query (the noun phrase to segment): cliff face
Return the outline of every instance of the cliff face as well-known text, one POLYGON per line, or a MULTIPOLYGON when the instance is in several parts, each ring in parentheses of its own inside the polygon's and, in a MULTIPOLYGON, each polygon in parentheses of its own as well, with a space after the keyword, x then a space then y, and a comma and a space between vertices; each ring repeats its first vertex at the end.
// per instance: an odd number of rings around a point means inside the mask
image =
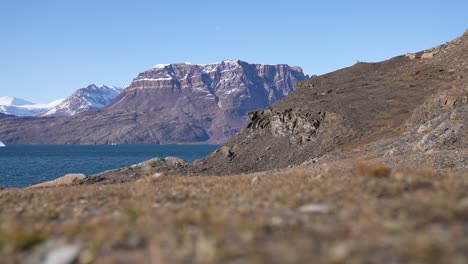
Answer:
MULTIPOLYGON (((198 141, 223 142, 245 125, 246 116, 248 111, 263 108, 291 93, 295 83, 306 78, 300 68, 283 65, 268 65, 250 64, 237 60, 225 60, 220 63, 201 65, 182 64, 162 65, 157 65, 153 68, 138 75, 127 89, 107 108, 105 112, 118 112, 125 111, 150 112, 170 118, 172 122, 178 122, 184 126, 181 130, 193 130, 197 135, 187 141, 198 141)), ((184 135, 177 131, 167 133, 171 136, 179 137, 174 142, 184 141, 184 135)))
POLYGON ((195 98, 202 101, 206 101, 227 113, 244 112, 261 107, 264 107, 289 94, 293 89, 296 82, 305 79, 304 75, 299 67, 290 67, 286 65, 268 65, 250 64, 237 60, 225 60, 220 63, 201 65, 182 64, 162 65, 157 65, 153 68, 138 75, 117 101, 116 99, 108 109, 128 109, 145 110, 158 108, 163 101, 158 98, 166 96, 171 100, 180 100, 179 97, 195 98), (157 94, 150 100, 134 100, 138 95, 138 91, 148 90, 157 94))
POLYGON ((0 138, 4 139, 5 143, 74 144, 144 143, 148 144, 193 143, 219 143, 225 141, 245 125, 247 112, 265 107, 289 94, 297 82, 306 79, 300 67, 290 67, 286 65, 267 65, 251 64, 237 60, 226 60, 220 63, 200 65, 185 64, 157 65, 151 69, 141 73, 133 81, 110 105, 96 112, 87 112, 71 117, 11 119, 0 122, 0 138))

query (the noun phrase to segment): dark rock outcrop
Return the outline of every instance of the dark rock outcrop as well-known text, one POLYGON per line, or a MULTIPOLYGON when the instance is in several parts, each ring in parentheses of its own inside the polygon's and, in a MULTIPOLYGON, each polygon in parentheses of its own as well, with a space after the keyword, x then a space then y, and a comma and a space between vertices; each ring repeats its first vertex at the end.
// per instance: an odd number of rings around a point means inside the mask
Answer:
POLYGON ((101 173, 88 177, 80 182, 80 184, 108 184, 128 181, 131 180, 135 180, 144 177, 151 177, 155 178, 163 176, 165 173, 169 173, 174 170, 183 170, 187 169, 190 165, 182 159, 175 157, 167 157, 165 158, 156 158, 145 161, 141 163, 135 164, 129 167, 112 170, 101 173), (112 177, 108 177, 108 175, 112 175, 112 177))
POLYGON ((133 144, 143 143, 149 144, 192 143, 221 143, 240 130, 244 125, 249 111, 265 107, 289 94, 293 89, 296 82, 306 79, 300 67, 291 67, 287 65, 269 65, 251 64, 237 60, 226 60, 215 64, 197 65, 187 64, 157 65, 153 68, 140 74, 110 105, 96 112, 87 112, 71 117, 19 118, 0 121, 0 137, 7 144, 108 144, 112 143, 133 144))
POLYGON ((271 110, 265 110, 253 112, 249 115, 249 122, 246 127, 247 131, 249 129, 255 133, 255 131, 267 129, 267 133, 276 138, 289 138, 289 142, 293 144, 299 144, 313 140, 317 136, 317 131, 325 117, 325 113, 318 113, 314 115, 310 113, 301 113, 301 111, 294 111, 291 109, 273 114, 271 110))

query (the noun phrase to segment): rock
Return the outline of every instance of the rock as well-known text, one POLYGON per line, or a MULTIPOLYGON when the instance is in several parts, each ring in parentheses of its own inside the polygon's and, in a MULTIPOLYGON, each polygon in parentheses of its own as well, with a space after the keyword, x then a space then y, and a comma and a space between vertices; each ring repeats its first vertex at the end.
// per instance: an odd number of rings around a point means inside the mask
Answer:
POLYGON ((180 158, 176 157, 166 157, 162 159, 164 160, 164 162, 168 163, 166 164, 177 165, 186 165, 187 163, 187 162, 180 158))
POLYGON ((462 146, 466 144, 463 142, 467 135, 466 128, 468 125, 468 105, 454 109, 449 114, 445 114, 428 121, 418 129, 418 133, 423 137, 416 143, 415 148, 419 150, 427 151, 436 148, 450 148, 457 145, 462 146))
POLYGON ((325 116, 325 113, 322 113, 317 116, 309 114, 305 114, 298 111, 294 111, 290 109, 280 112, 263 111, 263 110, 250 113, 249 116, 250 121, 247 125, 247 129, 258 130, 268 129, 273 137, 287 137, 292 144, 299 144, 313 140, 316 134, 321 122, 325 116))
POLYGON ((79 256, 81 249, 80 245, 76 244, 67 244, 60 242, 52 241, 44 244, 35 249, 32 254, 25 259, 24 263, 29 264, 68 264, 75 263, 79 256))
POLYGON ((434 57, 434 53, 432 52, 425 52, 427 53, 423 53, 421 57, 421 59, 432 59, 434 57))
POLYGON ((180 166, 187 165, 187 162, 177 157, 167 157, 163 158, 156 158, 152 159, 136 164, 132 165, 131 167, 136 169, 139 168, 152 168, 164 166, 180 166))
POLYGON ((254 184, 256 184, 262 181, 262 178, 259 176, 255 176, 251 181, 252 186, 254 184))
POLYGON ((230 147, 224 146, 219 149, 224 157, 227 158, 231 158, 234 154, 234 152, 229 148, 230 147))
POLYGON ((318 157, 314 157, 316 158, 313 158, 302 163, 301 165, 307 165, 311 164, 316 163, 319 161, 318 157))
POLYGON ((330 207, 326 205, 322 204, 308 204, 301 206, 299 209, 300 212, 305 213, 326 213, 330 211, 330 207))
POLYGON ((416 59, 416 54, 412 53, 409 53, 405 54, 405 56, 406 57, 413 60, 416 59))
POLYGON ((107 171, 86 177, 85 179, 80 182, 81 184, 102 183, 112 183, 123 182, 131 180, 139 180, 145 177, 158 178, 163 177, 167 175, 171 175, 171 171, 182 169, 190 165, 187 162, 177 157, 167 157, 165 158, 156 158, 152 159, 136 164, 129 166, 129 167, 112 170, 107 171))
POLYGON ((401 154, 401 150, 396 147, 394 147, 389 150, 385 152, 384 157, 392 156, 401 154))
POLYGON ((75 245, 65 245, 56 248, 48 252, 45 256, 43 264, 65 264, 72 263, 76 260, 78 256, 81 248, 75 245))
POLYGON ((78 182, 85 179, 87 175, 81 174, 68 174, 66 175, 61 177, 54 180, 49 181, 41 183, 27 187, 28 188, 34 188, 51 187, 55 187, 59 186, 70 185, 78 182))
POLYGON ((331 247, 329 251, 329 255, 332 261, 337 262, 345 262, 349 255, 351 250, 351 248, 349 244, 344 242, 339 242, 341 243, 336 244, 331 247))

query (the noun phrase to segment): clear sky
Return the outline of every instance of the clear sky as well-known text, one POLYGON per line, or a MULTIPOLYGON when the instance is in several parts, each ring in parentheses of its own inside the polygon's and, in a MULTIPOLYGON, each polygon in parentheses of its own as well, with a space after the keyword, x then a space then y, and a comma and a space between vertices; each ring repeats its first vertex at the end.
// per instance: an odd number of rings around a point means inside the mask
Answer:
POLYGON ((209 63, 229 58, 237 58, 248 62, 273 64, 284 63, 302 67, 307 74, 321 74, 352 65, 358 61, 379 61, 408 52, 423 50, 450 40, 462 34, 468 27, 468 0, 400 0, 384 1, 368 0, 286 1, 242 0, 230 1, 218 0, 154 1, 124 0, 82 0, 76 1, 56 0, 0 0, 0 96, 10 95, 43 103, 70 95, 73 91, 90 83, 125 86, 139 73, 157 64, 182 62, 209 63))

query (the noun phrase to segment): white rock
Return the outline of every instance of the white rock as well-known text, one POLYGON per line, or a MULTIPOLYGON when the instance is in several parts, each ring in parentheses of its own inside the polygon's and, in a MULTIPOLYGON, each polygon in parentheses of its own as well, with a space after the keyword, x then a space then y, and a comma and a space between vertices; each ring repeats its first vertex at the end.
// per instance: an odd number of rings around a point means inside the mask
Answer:
POLYGON ((428 52, 424 53, 421 57, 423 59, 432 59, 434 57, 434 53, 432 52, 428 52))
POLYGON ((262 181, 262 178, 260 176, 256 176, 251 180, 251 184, 255 184, 261 181, 262 181))
POLYGON ((46 253, 43 260, 40 264, 67 264, 72 263, 77 259, 80 252, 80 247, 76 245, 64 245, 53 249, 46 253))
POLYGON ((322 204, 306 204, 308 205, 304 205, 299 208, 299 211, 305 213, 326 213, 330 211, 330 207, 326 205, 322 204))

